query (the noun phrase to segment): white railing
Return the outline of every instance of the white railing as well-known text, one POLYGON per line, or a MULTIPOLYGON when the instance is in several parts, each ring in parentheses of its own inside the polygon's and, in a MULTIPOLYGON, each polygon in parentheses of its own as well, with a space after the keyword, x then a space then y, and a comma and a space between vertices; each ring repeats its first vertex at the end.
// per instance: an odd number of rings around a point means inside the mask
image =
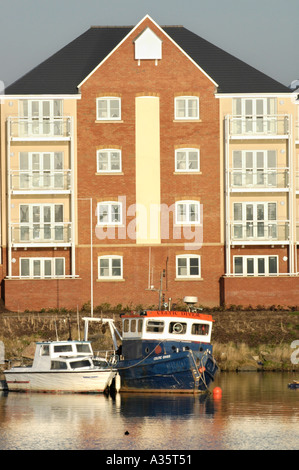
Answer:
POLYGON ((279 241, 284 242, 288 241, 289 237, 289 221, 248 221, 244 222, 240 221, 231 222, 230 232, 231 234, 231 240, 235 242, 242 241, 279 241))
POLYGON ((71 186, 71 170, 38 171, 18 170, 11 170, 11 190, 19 191, 58 190, 69 190, 71 186))
POLYGON ((264 188, 269 189, 282 188, 288 188, 289 184, 289 169, 272 169, 257 170, 253 171, 252 169, 234 169, 230 170, 230 187, 235 189, 250 188, 264 188))
POLYGON ((63 244, 67 244, 71 242, 71 223, 57 223, 53 224, 49 223, 17 224, 11 224, 11 239, 12 245, 17 244, 27 245, 42 244, 52 244, 56 245, 63 244))
POLYGON ((70 137, 71 128, 70 121, 70 117, 48 117, 26 118, 13 118, 9 118, 10 122, 10 137, 15 138, 52 138, 66 138, 70 137))
POLYGON ((288 134, 290 129, 289 120, 289 115, 275 115, 253 116, 245 116, 237 115, 235 116, 228 116, 229 124, 229 135, 232 136, 250 135, 271 136, 284 136, 288 134))

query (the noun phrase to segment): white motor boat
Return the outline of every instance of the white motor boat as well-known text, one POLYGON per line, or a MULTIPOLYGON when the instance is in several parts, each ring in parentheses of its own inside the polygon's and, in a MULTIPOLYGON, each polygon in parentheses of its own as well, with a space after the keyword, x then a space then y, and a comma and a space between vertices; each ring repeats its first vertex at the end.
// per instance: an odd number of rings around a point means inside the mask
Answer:
POLYGON ((28 367, 13 367, 9 370, 4 371, 7 386, 9 391, 51 392, 62 393, 96 393, 103 392, 110 387, 117 372, 111 363, 104 359, 93 361, 94 356, 90 341, 80 341, 70 340, 68 341, 59 341, 37 342, 35 354, 32 366, 28 367))

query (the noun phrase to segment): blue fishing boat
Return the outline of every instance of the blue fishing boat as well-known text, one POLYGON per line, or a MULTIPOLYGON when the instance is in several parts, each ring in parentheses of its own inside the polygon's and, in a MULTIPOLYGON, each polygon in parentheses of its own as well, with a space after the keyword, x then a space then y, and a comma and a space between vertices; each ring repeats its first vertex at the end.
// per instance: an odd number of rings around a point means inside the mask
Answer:
POLYGON ((210 384, 213 380, 218 367, 212 353, 211 337, 213 321, 212 316, 196 312, 186 311, 144 311, 138 314, 129 314, 122 315, 122 343, 120 352, 120 359, 116 365, 120 378, 121 387, 119 391, 134 392, 193 392, 202 392, 207 391, 210 384))

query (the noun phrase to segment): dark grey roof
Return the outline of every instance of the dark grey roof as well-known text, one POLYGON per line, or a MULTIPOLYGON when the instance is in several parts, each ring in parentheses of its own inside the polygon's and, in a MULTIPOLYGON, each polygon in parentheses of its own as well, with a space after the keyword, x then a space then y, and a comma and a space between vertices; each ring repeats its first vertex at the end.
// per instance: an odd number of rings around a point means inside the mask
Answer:
MULTIPOLYGON (((6 88, 5 94, 78 94, 78 86, 88 75, 121 41, 130 32, 133 27, 92 27, 70 43, 15 82, 6 88)), ((290 89, 271 78, 183 27, 174 27, 170 26, 162 29, 219 85, 218 92, 223 93, 290 93, 290 89)))

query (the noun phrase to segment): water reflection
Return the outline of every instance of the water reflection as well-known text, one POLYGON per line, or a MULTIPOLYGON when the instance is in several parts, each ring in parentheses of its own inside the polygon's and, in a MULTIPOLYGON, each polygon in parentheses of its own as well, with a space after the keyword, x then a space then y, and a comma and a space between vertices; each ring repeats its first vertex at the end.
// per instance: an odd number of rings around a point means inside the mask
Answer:
POLYGON ((211 394, 198 396, 188 395, 117 394, 114 398, 101 395, 60 395, 4 393, 0 394, 0 449, 137 449, 174 450, 219 449, 295 449, 298 444, 299 434, 299 426, 298 391, 287 389, 287 383, 294 379, 290 374, 241 373, 243 374, 220 374, 215 385, 220 386, 223 392, 222 397, 216 400, 211 394))

